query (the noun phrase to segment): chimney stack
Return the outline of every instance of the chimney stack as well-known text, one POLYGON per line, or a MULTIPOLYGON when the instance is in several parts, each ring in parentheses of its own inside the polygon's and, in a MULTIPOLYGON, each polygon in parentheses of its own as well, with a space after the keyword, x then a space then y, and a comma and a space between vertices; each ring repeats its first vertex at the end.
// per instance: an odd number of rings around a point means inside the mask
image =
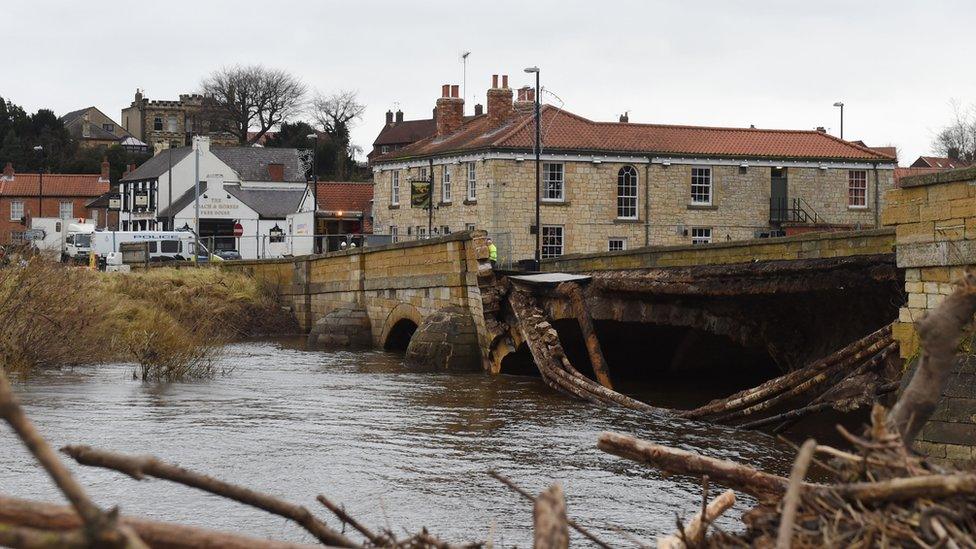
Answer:
POLYGON ((513 111, 512 99, 513 95, 512 91, 508 86, 508 76, 503 74, 500 88, 498 75, 493 75, 492 80, 492 88, 487 91, 487 113, 489 120, 490 126, 497 126, 507 118, 513 111))
POLYGON ((460 127, 463 122, 463 110, 464 104, 463 99, 459 97, 459 85, 454 85, 444 84, 442 87, 442 96, 437 100, 435 110, 435 118, 436 136, 440 137, 452 133, 460 127))
POLYGON ((522 113, 530 113, 533 111, 535 102, 535 90, 529 86, 524 86, 518 90, 517 99, 514 106, 515 110, 522 113))
POLYGON ((399 124, 403 122, 403 114, 402 110, 398 109, 395 114, 395 123, 399 124))
POLYGON ((108 161, 107 162, 107 157, 103 157, 103 160, 101 164, 101 172, 100 179, 106 182, 110 180, 110 165, 108 161))
POLYGON ((388 126, 392 124, 393 123, 393 119, 394 113, 390 110, 389 109, 386 113, 386 125, 388 126))
POLYGON ((280 163, 268 163, 268 170, 270 181, 275 182, 280 182, 284 181, 284 165, 280 163))
POLYGON ((135 171, 137 165, 133 164, 128 164, 126 169, 123 174, 123 178, 134 171, 135 171))
POLYGON ((627 112, 624 113, 619 116, 619 122, 622 123, 629 123, 629 117, 627 112))
POLYGON ((816 127, 816 131, 822 133, 826 133, 826 131, 825 127, 821 126, 817 126, 819 127, 816 127))
POLYGON ((11 180, 14 178, 15 172, 11 162, 7 162, 4 167, 3 172, 3 177, 6 179, 11 180))

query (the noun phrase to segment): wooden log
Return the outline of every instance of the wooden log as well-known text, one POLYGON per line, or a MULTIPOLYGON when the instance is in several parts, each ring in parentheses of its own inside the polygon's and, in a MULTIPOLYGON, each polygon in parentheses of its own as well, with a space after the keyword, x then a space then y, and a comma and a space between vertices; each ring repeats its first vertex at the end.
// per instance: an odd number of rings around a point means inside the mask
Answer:
POLYGON ((904 446, 910 450, 914 439, 935 410, 942 397, 942 392, 948 382, 958 349, 959 343, 965 332, 966 326, 971 323, 976 312, 976 274, 968 270, 959 286, 936 308, 917 323, 922 351, 917 369, 897 402, 888 415, 888 421, 901 436, 904 446))
POLYGON ((534 539, 533 548, 538 549, 569 549, 569 538, 565 500, 561 486, 557 483, 544 491, 536 498, 533 511, 534 527, 534 539))
POLYGON ((90 545, 84 530, 80 528, 75 530, 67 531, 52 531, 0 523, 0 547, 7 547, 15 549, 88 549, 90 545))
MULTIPOLYGON (((703 522, 701 513, 695 515, 692 519, 683 529, 685 539, 696 540, 702 535, 704 527, 713 522, 726 511, 733 506, 736 500, 734 491, 728 490, 708 503, 704 513, 705 521, 703 522)), ((685 549, 686 545, 680 535, 674 534, 657 539, 657 549, 685 549)))
POLYGON ((715 422, 725 423, 738 418, 748 416, 771 408, 784 402, 798 397, 830 379, 838 373, 862 361, 868 356, 875 354, 894 343, 886 339, 882 339, 869 346, 857 351, 854 355, 823 370, 812 377, 777 395, 748 407, 730 412, 714 419, 715 422))
POLYGON ((310 533, 323 543, 343 547, 355 547, 359 545, 318 519, 306 508, 248 488, 230 483, 167 463, 151 456, 132 456, 95 449, 87 446, 66 446, 60 450, 83 465, 111 469, 124 473, 137 480, 149 476, 171 481, 224 497, 265 511, 293 521, 310 533))
POLYGON ((808 379, 817 375, 820 371, 848 358, 865 348, 871 346, 884 339, 891 340, 891 325, 886 325, 878 330, 807 366, 766 382, 754 388, 738 392, 724 399, 718 399, 698 408, 680 413, 680 417, 695 419, 745 407, 772 397, 808 379))
POLYGON ((823 487, 817 489, 832 491, 845 499, 869 503, 904 501, 920 498, 931 499, 941 499, 961 495, 969 497, 976 495, 976 473, 958 473, 942 475, 926 475, 894 478, 875 482, 863 482, 823 487))
POLYGON ((708 474, 709 480, 763 499, 772 496, 780 496, 785 493, 788 483, 786 478, 761 471, 745 465, 709 457, 684 450, 658 445, 629 436, 616 433, 604 432, 599 436, 597 447, 602 451, 654 467, 668 473, 698 477, 708 474))
MULTIPOLYGON (((302 549, 321 548, 323 545, 309 545, 269 540, 246 536, 235 533, 224 532, 122 515, 118 518, 120 524, 130 528, 144 541, 154 549, 247 549, 258 547, 269 549, 302 549)), ((47 531, 65 532, 79 529, 84 525, 76 511, 70 507, 0 495, 0 523, 15 525, 47 531)))
POLYGON ((584 339, 592 367, 597 380, 600 384, 609 389, 613 389, 608 367, 592 322, 592 318, 586 306, 582 289, 578 283, 572 282, 566 282, 557 286, 557 292, 563 294, 568 298, 584 339))

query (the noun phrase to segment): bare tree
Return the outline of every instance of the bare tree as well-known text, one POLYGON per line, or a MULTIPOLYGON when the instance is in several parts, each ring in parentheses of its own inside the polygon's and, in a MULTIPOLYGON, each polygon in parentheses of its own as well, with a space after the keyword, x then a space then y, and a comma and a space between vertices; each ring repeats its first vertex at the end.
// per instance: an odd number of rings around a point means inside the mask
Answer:
POLYGON ((356 121, 360 119, 366 107, 358 102, 357 91, 342 90, 329 96, 318 95, 312 100, 313 115, 315 119, 322 128, 336 143, 336 175, 337 179, 345 179, 347 175, 346 160, 356 152, 350 145, 350 136, 349 131, 356 121))
POLYGON ((953 119, 951 123, 943 128, 937 133, 932 145, 933 151, 938 155, 968 162, 976 162, 976 105, 972 105, 968 108, 963 109, 959 102, 954 100, 952 104, 953 110, 953 119))
POLYGON ((235 135, 241 145, 255 143, 272 128, 287 120, 302 109, 307 88, 298 78, 283 70, 266 68, 260 65, 224 67, 211 73, 201 84, 206 99, 204 116, 211 130, 226 131, 235 135), (249 131, 257 130, 249 140, 249 131))

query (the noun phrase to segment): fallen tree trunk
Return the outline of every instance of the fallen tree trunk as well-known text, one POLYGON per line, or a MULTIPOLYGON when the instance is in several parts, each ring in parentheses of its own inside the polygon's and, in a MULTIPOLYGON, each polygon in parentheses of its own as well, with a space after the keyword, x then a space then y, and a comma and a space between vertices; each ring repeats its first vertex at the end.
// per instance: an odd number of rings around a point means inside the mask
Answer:
POLYGON ((976 473, 959 473, 943 475, 927 475, 895 478, 881 481, 843 484, 822 488, 836 493, 845 499, 863 502, 902 501, 919 498, 938 499, 961 495, 976 496, 976 473))
MULTIPOLYGON (((782 496, 787 489, 788 480, 783 477, 766 473, 745 465, 700 455, 688 451, 655 444, 629 436, 616 433, 604 432, 599 436, 597 447, 602 451, 652 466, 668 473, 699 477, 707 474, 710 480, 728 487, 762 498, 773 496, 782 496)), ((816 486, 804 483, 804 486, 816 486)))
MULTIPOLYGON (((734 491, 728 490, 709 502, 704 511, 704 523, 702 513, 697 513, 687 525, 683 527, 684 539, 691 540, 699 540, 703 533, 703 527, 713 522, 726 511, 733 506, 736 500, 734 491)), ((674 534, 657 539, 657 549, 686 549, 686 544, 680 535, 674 534)))
MULTIPOLYGON (((256 547, 268 549, 302 549, 321 548, 323 545, 308 545, 262 539, 243 535, 127 516, 119 516, 119 523, 132 529, 146 543, 154 549, 250 549, 256 547)), ((28 528, 60 532, 76 530, 83 527, 83 523, 76 512, 70 507, 0 495, 0 523, 22 526, 28 528)))
POLYGON ((570 303, 584 339, 587 350, 597 381, 606 388, 613 389, 608 366, 604 356, 589 312, 586 306, 582 290, 579 284, 574 282, 565 282, 557 286, 557 292, 566 296, 570 303))
POLYGON ((891 325, 886 326, 803 368, 765 382, 759 386, 736 393, 726 398, 713 401, 698 408, 680 413, 680 417, 695 419, 743 408, 767 399, 789 389, 806 380, 817 375, 820 371, 849 358, 865 348, 875 346, 879 349, 884 346, 877 343, 891 338, 891 325))

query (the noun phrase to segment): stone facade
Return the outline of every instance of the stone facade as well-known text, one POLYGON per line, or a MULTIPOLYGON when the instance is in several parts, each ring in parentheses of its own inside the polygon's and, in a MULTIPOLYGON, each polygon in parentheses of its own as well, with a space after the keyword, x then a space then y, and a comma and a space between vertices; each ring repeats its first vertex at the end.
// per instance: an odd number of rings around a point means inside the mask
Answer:
MULTIPOLYGON (((882 216, 884 224, 896 227, 897 265, 905 270, 905 290, 908 296, 907 303, 900 309, 898 321, 893 326, 894 337, 899 341, 901 356, 911 365, 919 356, 919 342, 915 324, 926 312, 938 306, 954 289, 954 282, 962 278, 965 269, 976 265, 976 167, 962 170, 910 177, 901 180, 899 188, 887 192, 887 205, 882 216)), ((960 463, 972 464, 976 458, 976 363, 972 356, 966 356, 956 367, 935 413, 920 434, 916 443, 917 449, 934 457, 960 463)))
POLYGON ((201 115, 203 107, 204 97, 198 94, 181 94, 178 100, 157 100, 151 101, 143 96, 141 90, 137 90, 133 103, 121 111, 122 127, 131 134, 147 144, 153 152, 158 153, 160 150, 190 145, 193 135, 210 135, 213 146, 231 146, 239 144, 234 137, 221 132, 210 132, 207 124, 201 115))
MULTIPOLYGON (((563 227, 563 254, 608 251, 610 239, 620 239, 625 249, 645 246, 690 244, 698 229, 711 229, 711 241, 754 239, 757 234, 770 231, 770 183, 773 166, 753 163, 747 166, 720 160, 648 162, 647 158, 624 162, 581 160, 579 156, 549 157, 542 161, 563 166, 564 200, 541 202, 541 224, 563 227), (626 165, 636 171, 638 182, 637 218, 625 219, 617 217, 618 174, 626 165), (691 173, 693 167, 710 167, 712 190, 711 205, 691 205, 691 173)), ((535 161, 529 157, 462 160, 436 160, 433 167, 435 208, 432 225, 437 233, 461 231, 472 225, 489 233, 499 248, 501 263, 533 257, 536 237, 531 231, 535 217, 535 161), (466 187, 469 164, 474 166, 476 198, 469 201, 466 187), (451 200, 444 199, 443 171, 450 171, 451 200)), ((821 167, 785 165, 789 198, 801 198, 811 215, 815 212, 822 222, 835 226, 870 228, 878 225, 878 204, 883 205, 883 193, 894 185, 891 167, 874 170, 861 165, 821 167), (866 208, 848 208, 849 172, 853 168, 864 172, 868 180, 866 208)), ((409 239, 428 229, 428 210, 410 205, 410 181, 422 178, 422 171, 430 168, 415 162, 374 169, 374 233, 388 235, 395 226, 400 239, 409 239), (399 204, 391 198, 394 173, 399 173, 399 204)))

